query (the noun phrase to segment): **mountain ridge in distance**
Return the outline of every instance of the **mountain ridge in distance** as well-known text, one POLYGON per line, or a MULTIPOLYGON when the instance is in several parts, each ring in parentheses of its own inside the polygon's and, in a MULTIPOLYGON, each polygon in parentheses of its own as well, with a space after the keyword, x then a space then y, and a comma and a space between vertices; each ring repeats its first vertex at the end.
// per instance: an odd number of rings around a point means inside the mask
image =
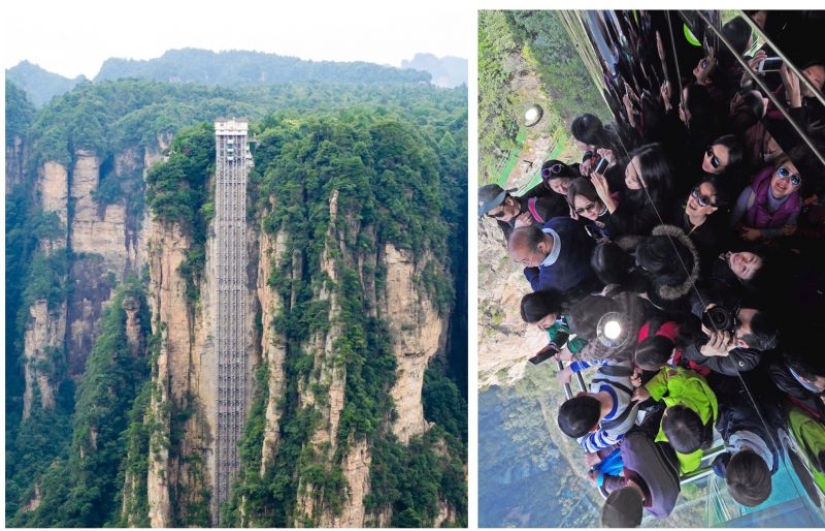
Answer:
MULTIPOLYGON (((159 81, 219 85, 234 88, 264 84, 316 82, 367 84, 428 83, 442 87, 454 87, 467 82, 467 59, 451 57, 438 58, 431 54, 416 54, 412 61, 402 61, 402 68, 359 61, 351 62, 315 61, 261 52, 236 50, 216 52, 192 48, 167 50, 161 57, 147 60, 112 58, 106 59, 92 82, 128 78, 149 79, 159 81), (460 73, 463 63, 463 79, 460 73)), ((72 79, 51 72, 31 62, 24 60, 6 71, 6 78, 27 92, 36 107, 42 107, 54 97, 72 90, 78 83, 91 81, 82 75, 72 79)))

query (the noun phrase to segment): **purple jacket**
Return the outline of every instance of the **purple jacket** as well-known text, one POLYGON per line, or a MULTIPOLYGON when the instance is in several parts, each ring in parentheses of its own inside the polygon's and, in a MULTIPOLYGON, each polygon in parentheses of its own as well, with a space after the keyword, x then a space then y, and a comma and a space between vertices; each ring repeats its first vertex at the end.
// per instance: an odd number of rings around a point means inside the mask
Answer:
POLYGON ((744 217, 746 226, 762 229, 781 227, 786 224, 791 215, 801 209, 801 201, 799 193, 795 192, 787 198, 776 212, 770 213, 768 209, 768 195, 770 191, 770 182, 775 168, 769 166, 761 171, 752 182, 751 187, 753 194, 753 201, 749 200, 744 217))

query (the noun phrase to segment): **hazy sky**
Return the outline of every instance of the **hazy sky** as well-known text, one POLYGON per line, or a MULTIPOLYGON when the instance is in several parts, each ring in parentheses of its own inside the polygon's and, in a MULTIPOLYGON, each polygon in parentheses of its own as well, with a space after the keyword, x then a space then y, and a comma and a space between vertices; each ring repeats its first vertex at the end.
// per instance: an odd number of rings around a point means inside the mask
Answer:
POLYGON ((471 42, 471 19, 476 13, 467 0, 422 0, 411 2, 371 2, 352 0, 322 2, 294 0, 203 1, 153 0, 95 2, 88 0, 20 0, 3 3, 4 68, 10 68, 25 59, 49 71, 71 78, 81 74, 93 79, 106 58, 152 59, 161 56, 166 50, 190 47, 217 51, 234 49, 258 51, 315 60, 364 61, 400 66, 402 59, 411 59, 416 52, 428 52, 440 56, 451 55, 469 58, 471 42))

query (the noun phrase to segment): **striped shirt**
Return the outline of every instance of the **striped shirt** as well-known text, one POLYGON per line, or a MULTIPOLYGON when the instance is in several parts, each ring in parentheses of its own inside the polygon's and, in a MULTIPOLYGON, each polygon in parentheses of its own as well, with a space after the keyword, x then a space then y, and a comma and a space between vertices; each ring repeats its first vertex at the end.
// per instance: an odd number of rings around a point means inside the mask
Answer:
POLYGON ((611 397, 612 403, 611 410, 601 419, 597 430, 578 439, 579 444, 583 447, 585 451, 591 453, 608 447, 622 440, 623 436, 635 423, 638 410, 638 402, 631 402, 632 394, 634 389, 630 380, 632 373, 632 369, 624 364, 606 364, 598 368, 590 385, 590 393, 597 393, 605 392, 611 397))

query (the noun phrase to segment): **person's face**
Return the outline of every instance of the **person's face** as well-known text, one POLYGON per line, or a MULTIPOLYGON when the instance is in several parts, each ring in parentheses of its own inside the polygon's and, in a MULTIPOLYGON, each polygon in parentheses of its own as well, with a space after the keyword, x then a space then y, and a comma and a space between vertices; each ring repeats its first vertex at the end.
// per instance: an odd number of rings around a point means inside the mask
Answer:
POLYGON ((732 272, 741 280, 748 280, 752 279, 762 266, 763 262, 762 257, 750 252, 740 252, 736 253, 731 253, 728 258, 728 264, 732 272))
POLYGON ((751 20, 752 19, 754 23, 762 29, 764 29, 767 16, 767 11, 758 11, 751 15, 751 20))
POLYGON ((709 146, 703 158, 702 166, 702 170, 707 173, 719 175, 725 171, 730 161, 730 152, 728 148, 721 144, 714 144, 709 146))
POLYGON ((487 214, 490 216, 505 222, 508 222, 520 214, 520 207, 518 202, 512 197, 508 195, 502 203, 501 205, 490 210, 487 214))
POLYGON ((566 196, 567 195, 567 191, 573 178, 567 177, 557 177, 547 181, 548 186, 556 193, 566 196))
POLYGON ((579 216, 592 220, 596 220, 603 208, 602 202, 598 200, 592 201, 581 195, 576 195, 573 200, 573 204, 574 212, 579 216))
POLYGON ((712 184, 705 182, 694 188, 688 198, 686 205, 686 211, 690 217, 708 216, 717 210, 716 201, 716 190, 712 184))
POLYGON ((574 138, 574 142, 576 146, 580 151, 585 152, 591 149, 590 145, 580 140, 574 138))
POLYGON ((743 338, 744 337, 752 333, 751 324, 753 318, 758 311, 756 309, 748 308, 740 308, 736 316, 739 323, 735 330, 735 341, 738 347, 748 347, 743 338))
POLYGON ((714 59, 707 56, 699 61, 697 65, 693 70, 693 74, 699 84, 704 83, 707 79, 709 74, 712 70, 714 66, 714 59))
POLYGON ((510 253, 512 260, 521 264, 526 267, 538 267, 544 260, 548 256, 546 244, 542 242, 539 245, 537 251, 530 251, 527 246, 513 247, 510 249, 510 253))
POLYGON ((555 314, 549 314, 534 324, 538 327, 538 328, 542 330, 546 330, 550 328, 554 325, 556 321, 558 316, 555 314))
POLYGON ((774 172, 770 182, 772 196, 777 199, 781 199, 790 195, 798 190, 801 185, 801 178, 795 165, 790 160, 785 162, 778 168, 774 172))
POLYGON ((688 99, 688 91, 686 87, 682 92, 682 96, 680 100, 679 106, 679 117, 682 122, 686 124, 690 121, 690 114, 687 109, 688 99))
POLYGON ((640 166, 639 157, 635 155, 628 164, 625 173, 625 183, 628 189, 633 190, 639 190, 643 188, 644 184, 641 173, 639 170, 640 166))
MULTIPOLYGON (((821 65, 813 65, 801 71, 815 88, 816 86, 821 92, 823 88, 823 83, 825 83, 825 66, 821 65)), ((800 83, 801 95, 805 97, 813 97, 814 93, 807 88, 804 84, 800 83)))

